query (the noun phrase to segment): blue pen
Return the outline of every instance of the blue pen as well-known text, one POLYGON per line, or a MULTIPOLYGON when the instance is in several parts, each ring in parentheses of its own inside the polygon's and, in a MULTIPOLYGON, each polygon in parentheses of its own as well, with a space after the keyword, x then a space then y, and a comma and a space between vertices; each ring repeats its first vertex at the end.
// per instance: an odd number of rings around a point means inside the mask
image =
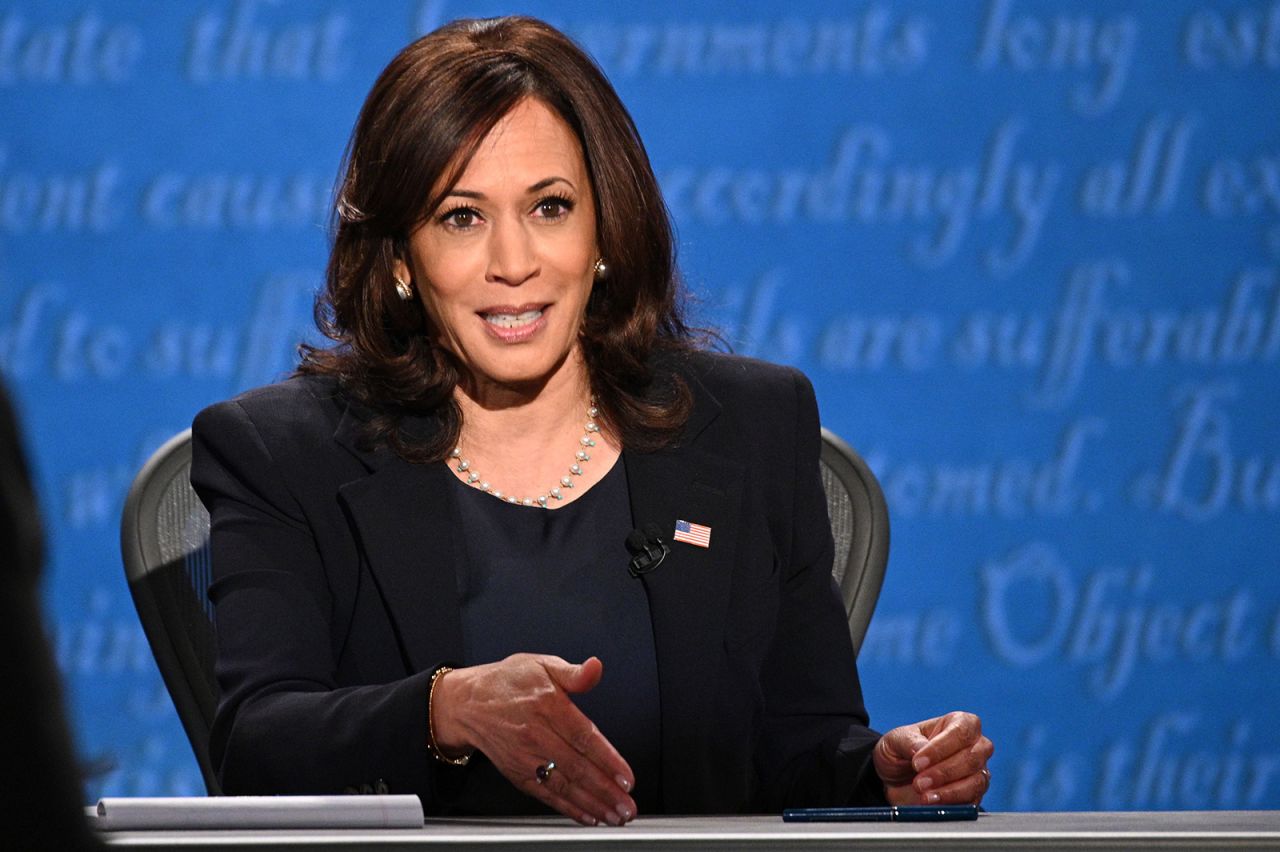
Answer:
POLYGON ((783 820, 789 822, 921 822, 977 820, 980 807, 972 804, 957 805, 914 806, 837 807, 817 808, 795 808, 783 810, 783 820))

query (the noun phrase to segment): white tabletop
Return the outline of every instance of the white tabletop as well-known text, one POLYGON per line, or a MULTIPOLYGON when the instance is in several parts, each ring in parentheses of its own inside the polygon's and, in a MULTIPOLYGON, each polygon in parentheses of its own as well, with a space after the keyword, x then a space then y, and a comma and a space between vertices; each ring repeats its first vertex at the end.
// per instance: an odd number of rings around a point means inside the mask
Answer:
POLYGON ((785 823, 776 816, 726 817, 643 817, 622 828, 583 828, 561 818, 429 819, 421 829, 363 830, 186 831, 108 832, 101 835, 111 848, 205 850, 352 850, 463 849, 506 850, 579 846, 612 850, 662 849, 831 849, 870 848, 879 850, 932 848, 949 850, 1035 847, 1040 850, 1093 848, 1098 849, 1280 849, 1280 811, 1213 811, 1201 812, 986 813, 977 821, 929 824, 913 823, 785 823))

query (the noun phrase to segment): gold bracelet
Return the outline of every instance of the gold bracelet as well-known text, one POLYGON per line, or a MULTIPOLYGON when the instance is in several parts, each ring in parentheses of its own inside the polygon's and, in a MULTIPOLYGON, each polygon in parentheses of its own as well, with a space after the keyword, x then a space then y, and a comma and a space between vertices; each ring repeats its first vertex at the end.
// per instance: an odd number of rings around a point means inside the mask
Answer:
POLYGON ((469 753, 457 758, 451 758, 444 754, 437 744, 434 728, 433 699, 437 680, 443 675, 454 670, 447 666, 441 666, 432 674, 429 685, 428 704, 428 751, 438 760, 449 765, 464 766, 468 764, 473 754, 469 753))

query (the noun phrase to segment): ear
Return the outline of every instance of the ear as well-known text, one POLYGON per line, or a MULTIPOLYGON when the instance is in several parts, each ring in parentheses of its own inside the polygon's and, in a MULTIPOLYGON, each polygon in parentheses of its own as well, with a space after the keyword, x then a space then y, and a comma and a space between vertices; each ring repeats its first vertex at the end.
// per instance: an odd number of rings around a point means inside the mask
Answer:
POLYGON ((395 278, 410 283, 413 281, 411 271, 408 265, 402 257, 398 256, 391 261, 391 270, 395 278))

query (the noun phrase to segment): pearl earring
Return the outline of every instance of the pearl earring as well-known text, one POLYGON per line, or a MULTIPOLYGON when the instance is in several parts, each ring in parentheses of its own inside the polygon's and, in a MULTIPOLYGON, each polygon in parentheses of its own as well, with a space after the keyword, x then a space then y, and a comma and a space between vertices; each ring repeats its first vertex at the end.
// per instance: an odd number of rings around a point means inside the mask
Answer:
POLYGON ((398 276, 393 276, 395 284, 395 289, 399 297, 403 301, 407 301, 411 300, 413 296, 413 292, 410 284, 402 279, 398 276))
POLYGON ((610 272, 610 269, 607 263, 601 258, 595 262, 593 269, 594 271, 594 276, 597 281, 601 281, 607 278, 610 272))

